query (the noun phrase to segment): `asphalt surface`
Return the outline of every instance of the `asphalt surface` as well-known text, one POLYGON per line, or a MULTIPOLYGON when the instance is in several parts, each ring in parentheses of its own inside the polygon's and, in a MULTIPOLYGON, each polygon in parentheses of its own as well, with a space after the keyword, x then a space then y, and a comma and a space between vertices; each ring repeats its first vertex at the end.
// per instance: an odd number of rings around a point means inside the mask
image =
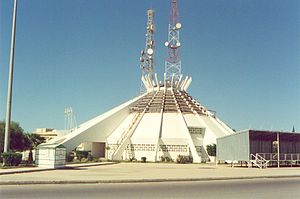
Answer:
POLYGON ((110 198, 147 198, 207 198, 205 199, 216 198, 220 199, 224 198, 228 198, 232 199, 237 198, 249 199, 270 198, 274 199, 279 198, 291 198, 293 199, 300 198, 300 178, 282 178, 280 179, 265 179, 231 180, 208 181, 198 182, 164 182, 148 183, 96 184, 64 184, 42 185, 12 185, 0 186, 0 192, 1 198, 10 199, 16 198, 33 199, 46 199, 50 198, 63 199, 69 199, 110 198))
POLYGON ((78 167, 55 170, 49 170, 43 171, 8 174, 4 174, 0 175, 0 185, 49 184, 63 184, 94 183, 100 183, 141 182, 152 182, 175 181, 202 181, 211 180, 234 179, 272 178, 276 178, 291 177, 295 178, 300 177, 300 167, 279 168, 281 169, 273 168, 264 169, 250 168, 233 168, 226 165, 222 165, 218 166, 206 164, 172 164, 146 163, 120 163, 120 164, 78 167))

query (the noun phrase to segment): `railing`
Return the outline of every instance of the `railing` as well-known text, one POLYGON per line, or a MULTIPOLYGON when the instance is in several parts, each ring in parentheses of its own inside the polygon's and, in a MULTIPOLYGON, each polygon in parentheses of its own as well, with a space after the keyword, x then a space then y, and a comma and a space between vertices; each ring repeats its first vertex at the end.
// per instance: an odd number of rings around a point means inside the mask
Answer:
MULTIPOLYGON (((267 166, 269 162, 269 160, 267 160, 257 153, 254 155, 255 154, 250 154, 250 162, 252 163, 256 165, 258 167, 262 169, 263 168, 267 168, 267 166)), ((250 165, 250 164, 249 162, 249 167, 250 165)))
POLYGON ((117 146, 112 155, 112 159, 114 159, 118 152, 121 148, 127 139, 131 137, 138 123, 139 123, 143 116, 144 115, 151 104, 152 103, 159 92, 158 90, 152 97, 151 99, 145 108, 144 108, 143 112, 138 112, 134 117, 131 123, 127 129, 124 132, 119 140, 117 141, 116 146, 117 146))
POLYGON ((122 134, 121 138, 117 141, 117 145, 120 145, 122 142, 123 144, 123 142, 128 135, 128 134, 138 119, 141 113, 138 113, 134 116, 133 120, 130 125, 129 128, 126 129, 125 133, 122 134))
POLYGON ((124 132, 120 139, 117 142, 116 146, 117 146, 112 155, 112 159, 114 159, 118 151, 123 145, 126 139, 130 137, 131 137, 131 136, 134 131, 136 125, 141 119, 145 112, 145 111, 144 109, 143 113, 137 113, 133 119, 133 120, 129 126, 124 132))
MULTIPOLYGON (((300 153, 280 153, 279 156, 279 161, 300 161, 300 153)), ((278 154, 276 153, 256 153, 258 154, 264 158, 264 159, 272 161, 278 161, 278 154)))

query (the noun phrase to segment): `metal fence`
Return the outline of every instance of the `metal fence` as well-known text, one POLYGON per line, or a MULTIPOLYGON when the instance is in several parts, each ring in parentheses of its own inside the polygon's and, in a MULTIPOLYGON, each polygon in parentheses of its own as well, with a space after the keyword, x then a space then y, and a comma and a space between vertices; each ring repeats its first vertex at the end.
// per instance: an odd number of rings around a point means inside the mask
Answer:
MULTIPOLYGON (((279 161, 300 161, 300 153, 280 153, 279 156, 279 161)), ((265 159, 267 160, 274 161, 278 161, 278 154, 276 153, 257 153, 265 159)))

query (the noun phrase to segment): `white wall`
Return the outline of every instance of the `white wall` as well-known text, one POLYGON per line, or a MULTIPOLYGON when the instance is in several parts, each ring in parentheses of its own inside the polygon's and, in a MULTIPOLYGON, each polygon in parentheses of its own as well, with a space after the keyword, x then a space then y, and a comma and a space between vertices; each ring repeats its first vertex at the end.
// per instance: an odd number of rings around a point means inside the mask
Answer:
POLYGON ((127 102, 122 104, 115 108, 80 125, 79 128, 68 134, 60 138, 54 140, 50 140, 49 143, 54 144, 61 144, 66 147, 67 151, 68 152, 76 148, 80 143, 85 142, 106 142, 106 139, 121 123, 129 114, 129 106, 143 96, 143 95, 127 102))
POLYGON ((173 138, 171 139, 177 138, 181 138, 185 139, 188 137, 184 133, 187 129, 187 127, 185 123, 181 114, 182 113, 164 113, 163 116, 162 134, 162 138, 165 140, 169 138, 173 138))
POLYGON ((148 113, 144 115, 134 132, 131 138, 131 142, 134 144, 141 143, 156 143, 159 136, 160 127, 161 123, 161 114, 159 113, 148 113))
POLYGON ((199 121, 196 115, 197 114, 184 114, 184 117, 187 124, 187 126, 194 127, 198 127, 202 128, 206 126, 203 122, 199 121))
POLYGON ((225 160, 248 161, 249 159, 250 152, 249 139, 249 131, 243 131, 245 132, 236 133, 228 136, 222 137, 217 139, 217 159, 220 160, 225 160))
POLYGON ((125 130, 129 128, 130 124, 131 124, 133 119, 135 115, 135 113, 130 113, 132 114, 129 114, 117 128, 107 137, 107 141, 109 144, 113 144, 118 142, 118 141, 121 137, 125 131, 125 130))
POLYGON ((39 167, 51 168, 55 168, 64 167, 65 163, 66 153, 64 148, 40 148, 42 149, 38 149, 37 158, 38 162, 37 162, 39 167))

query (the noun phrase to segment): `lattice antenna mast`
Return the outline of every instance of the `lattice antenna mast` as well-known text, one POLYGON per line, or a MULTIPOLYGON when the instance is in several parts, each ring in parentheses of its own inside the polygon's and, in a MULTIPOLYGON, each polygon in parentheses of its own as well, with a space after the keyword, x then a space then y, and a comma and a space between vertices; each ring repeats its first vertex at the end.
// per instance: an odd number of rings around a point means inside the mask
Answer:
POLYGON ((181 73, 181 64, 180 53, 179 49, 181 45, 179 38, 179 31, 182 25, 179 22, 179 15, 177 5, 177 1, 175 0, 171 0, 171 9, 169 21, 168 36, 168 40, 169 41, 165 42, 165 46, 168 47, 168 56, 165 62, 165 71, 166 77, 165 81, 171 81, 172 77, 173 75, 174 77, 173 82, 174 80, 174 82, 179 80, 181 73))
POLYGON ((65 130, 71 130, 77 128, 77 123, 75 115, 73 111, 72 107, 67 107, 67 109, 66 107, 64 111, 65 121, 65 130))
MULTIPOLYGON (((147 12, 147 23, 146 42, 145 49, 141 51, 140 64, 140 66, 142 70, 142 76, 149 75, 151 81, 154 81, 154 35, 155 30, 154 21, 154 10, 150 9, 147 12)), ((145 88, 143 82, 141 84, 141 92, 142 94, 145 90, 145 88)))

